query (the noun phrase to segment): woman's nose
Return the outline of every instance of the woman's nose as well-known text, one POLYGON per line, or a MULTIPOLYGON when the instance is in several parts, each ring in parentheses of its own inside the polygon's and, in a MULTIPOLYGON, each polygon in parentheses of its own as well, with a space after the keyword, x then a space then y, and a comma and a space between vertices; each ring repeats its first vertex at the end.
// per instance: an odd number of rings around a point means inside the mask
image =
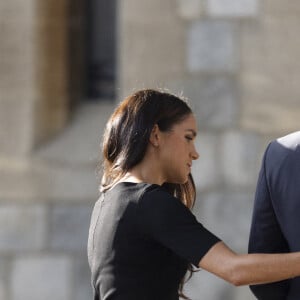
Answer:
POLYGON ((193 160, 197 160, 199 157, 200 156, 195 147, 194 148, 191 155, 193 160))

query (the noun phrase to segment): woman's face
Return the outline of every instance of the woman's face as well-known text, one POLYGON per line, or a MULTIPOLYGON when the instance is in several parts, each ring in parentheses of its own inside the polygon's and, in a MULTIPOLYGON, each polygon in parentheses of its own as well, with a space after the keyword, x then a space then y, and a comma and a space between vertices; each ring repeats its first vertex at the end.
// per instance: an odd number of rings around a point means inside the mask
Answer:
POLYGON ((170 131, 166 132, 161 132, 160 151, 160 159, 162 170, 163 177, 165 180, 165 182, 174 183, 179 183, 181 184, 187 182, 190 171, 191 173, 192 161, 198 159, 199 155, 195 148, 194 141, 196 137, 197 131, 197 126, 195 118, 193 114, 189 114, 184 120, 179 123, 175 124, 170 131))

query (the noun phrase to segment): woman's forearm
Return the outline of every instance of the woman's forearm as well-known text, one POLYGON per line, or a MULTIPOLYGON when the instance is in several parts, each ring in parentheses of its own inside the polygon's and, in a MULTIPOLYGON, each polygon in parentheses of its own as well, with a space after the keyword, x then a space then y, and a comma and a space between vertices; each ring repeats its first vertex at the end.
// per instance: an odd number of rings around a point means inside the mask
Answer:
POLYGON ((201 260, 199 264, 200 267, 212 273, 237 286, 244 285, 265 283, 278 281, 298 276, 300 276, 300 252, 283 254, 237 254, 228 248, 224 243, 220 242, 211 248, 205 256, 201 260))
POLYGON ((298 276, 300 276, 300 253, 296 253, 282 254, 259 254, 237 255, 236 261, 236 272, 237 278, 235 279, 237 283, 236 285, 244 285, 265 283, 278 281, 298 276))

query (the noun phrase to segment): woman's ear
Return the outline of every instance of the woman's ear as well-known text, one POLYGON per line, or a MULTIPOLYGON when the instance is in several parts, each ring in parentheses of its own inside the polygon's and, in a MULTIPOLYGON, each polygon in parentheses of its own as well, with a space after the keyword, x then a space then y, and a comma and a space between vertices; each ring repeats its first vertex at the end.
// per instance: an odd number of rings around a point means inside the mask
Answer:
POLYGON ((155 124, 151 132, 149 142, 150 140, 150 142, 154 147, 158 147, 159 146, 159 142, 160 138, 159 139, 160 131, 160 130, 157 124, 155 124))

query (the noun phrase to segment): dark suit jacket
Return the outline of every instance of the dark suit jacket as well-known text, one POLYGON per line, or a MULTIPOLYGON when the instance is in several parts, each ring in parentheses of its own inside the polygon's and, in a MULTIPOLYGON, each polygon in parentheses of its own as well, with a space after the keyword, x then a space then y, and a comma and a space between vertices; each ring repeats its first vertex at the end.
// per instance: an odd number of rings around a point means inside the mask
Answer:
MULTIPOLYGON (((270 143, 265 153, 258 181, 253 212, 249 243, 249 253, 275 253, 300 251, 300 131, 286 136, 270 143)), ((277 283, 251 286, 250 288, 257 298, 261 300, 300 300, 300 276, 291 280, 284 281, 277 283)))

